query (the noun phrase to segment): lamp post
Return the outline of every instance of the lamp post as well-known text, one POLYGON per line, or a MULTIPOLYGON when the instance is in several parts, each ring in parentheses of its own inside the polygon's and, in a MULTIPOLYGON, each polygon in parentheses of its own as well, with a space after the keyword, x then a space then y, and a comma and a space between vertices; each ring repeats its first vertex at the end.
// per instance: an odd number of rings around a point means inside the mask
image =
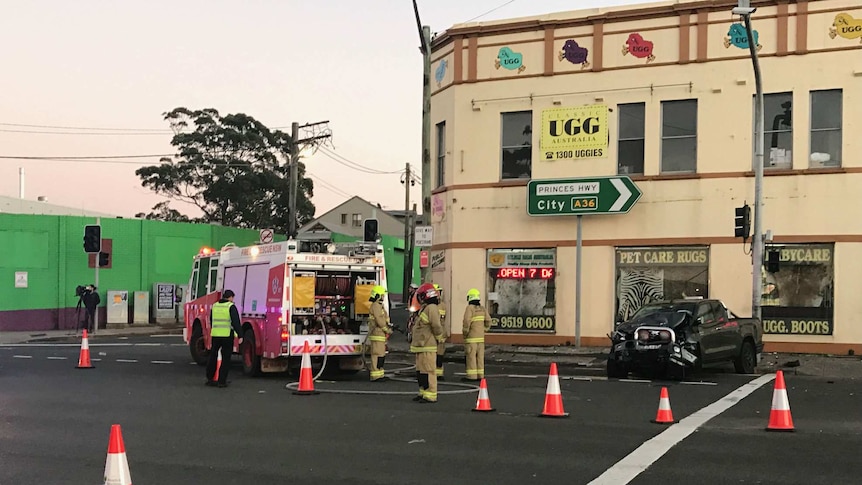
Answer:
POLYGON ((755 99, 755 151, 754 156, 755 192, 752 237, 752 317, 761 319, 761 295, 762 291, 761 274, 763 257, 762 210, 762 193, 764 162, 764 101, 761 71, 751 24, 751 16, 757 9, 750 6, 750 0, 738 0, 738 6, 732 9, 732 13, 741 16, 744 22, 747 35, 749 51, 751 56, 754 71, 756 92, 755 99))

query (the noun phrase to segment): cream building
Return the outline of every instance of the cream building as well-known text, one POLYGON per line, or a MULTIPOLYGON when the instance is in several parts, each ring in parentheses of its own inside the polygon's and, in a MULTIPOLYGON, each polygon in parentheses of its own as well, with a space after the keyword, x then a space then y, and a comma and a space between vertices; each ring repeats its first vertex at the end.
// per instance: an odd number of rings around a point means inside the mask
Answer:
MULTIPOLYGON (((433 280, 445 286, 456 343, 468 288, 480 289, 496 322, 488 343, 574 344, 575 328, 576 218, 570 215, 530 216, 527 211, 560 211, 551 195, 527 192, 530 181, 627 175, 642 194, 626 214, 588 214, 615 202, 617 185, 562 198, 588 212, 583 218, 581 344, 604 347, 615 324, 652 299, 697 296, 722 299, 739 316, 751 315, 751 244, 734 236, 735 208, 753 204, 754 76, 742 21, 730 13, 735 0, 662 3, 558 13, 538 17, 456 25, 434 39, 432 58, 432 216, 434 243, 430 257, 433 280)), ((764 256, 778 259, 778 269, 764 264, 762 304, 768 350, 837 353, 862 352, 862 34, 862 7, 857 0, 757 1, 753 22, 764 80, 766 133, 763 229, 773 232, 764 256)))

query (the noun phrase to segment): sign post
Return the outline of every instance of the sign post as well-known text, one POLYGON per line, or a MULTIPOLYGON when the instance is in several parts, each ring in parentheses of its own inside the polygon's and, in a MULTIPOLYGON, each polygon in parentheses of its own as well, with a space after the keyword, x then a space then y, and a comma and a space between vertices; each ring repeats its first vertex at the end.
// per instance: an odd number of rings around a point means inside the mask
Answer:
POLYGON ((527 211, 529 216, 577 216, 576 258, 575 333, 575 347, 580 349, 581 301, 582 215, 606 215, 627 213, 641 197, 642 193, 628 176, 611 176, 589 178, 532 180, 528 183, 527 198, 527 211))

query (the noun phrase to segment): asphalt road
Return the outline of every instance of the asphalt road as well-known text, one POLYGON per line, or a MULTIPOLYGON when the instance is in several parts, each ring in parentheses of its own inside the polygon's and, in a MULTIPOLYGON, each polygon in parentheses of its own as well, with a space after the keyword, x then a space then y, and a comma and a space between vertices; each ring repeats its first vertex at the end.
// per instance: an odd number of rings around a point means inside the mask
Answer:
MULTIPOLYGON (((855 483, 862 474, 862 421, 858 382, 786 375, 795 433, 766 433, 774 382, 766 377, 721 373, 701 375, 686 383, 607 380, 599 373, 573 366, 559 366, 566 419, 540 418, 549 374, 547 365, 487 365, 488 385, 494 413, 474 413, 476 389, 457 380, 464 366, 449 363, 437 404, 417 404, 410 401, 417 388, 413 382, 368 383, 365 372, 349 380, 315 382, 319 395, 295 396, 284 385, 295 380, 284 375, 244 378, 235 360, 227 390, 205 387, 203 368, 192 364, 180 337, 173 336, 90 341, 95 370, 77 370, 78 345, 53 343, 0 347, 0 483, 91 484, 102 480, 110 424, 121 424, 133 481, 137 484, 230 484, 290 482, 324 484, 427 484, 430 480, 454 484, 513 484, 664 483, 669 482, 795 484, 855 483), (672 426, 653 424, 661 386, 668 386, 674 418, 683 422, 672 426), (721 405, 728 407, 707 421, 698 417, 721 405)), ((407 358, 391 355, 386 369, 408 368, 407 358)))

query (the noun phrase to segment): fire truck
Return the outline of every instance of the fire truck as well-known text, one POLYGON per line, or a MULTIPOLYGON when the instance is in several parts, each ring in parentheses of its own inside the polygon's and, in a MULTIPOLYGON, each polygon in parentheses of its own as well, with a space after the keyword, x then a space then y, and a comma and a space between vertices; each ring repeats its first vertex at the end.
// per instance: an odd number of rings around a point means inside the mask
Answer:
MULTIPOLYGON (((241 356, 243 371, 248 376, 299 369, 304 344, 308 342, 313 363, 325 362, 326 370, 353 374, 364 368, 363 353, 366 342, 371 290, 377 284, 385 286, 385 267, 383 247, 377 242, 335 243, 310 243, 290 239, 286 241, 240 247, 231 243, 218 250, 204 248, 196 255, 184 304, 184 339, 195 362, 205 366, 211 349, 210 320, 211 307, 228 288, 235 293, 234 302, 241 316, 242 344, 236 338, 233 351, 241 356)), ((389 303, 386 297, 383 302, 388 313, 389 303)))

